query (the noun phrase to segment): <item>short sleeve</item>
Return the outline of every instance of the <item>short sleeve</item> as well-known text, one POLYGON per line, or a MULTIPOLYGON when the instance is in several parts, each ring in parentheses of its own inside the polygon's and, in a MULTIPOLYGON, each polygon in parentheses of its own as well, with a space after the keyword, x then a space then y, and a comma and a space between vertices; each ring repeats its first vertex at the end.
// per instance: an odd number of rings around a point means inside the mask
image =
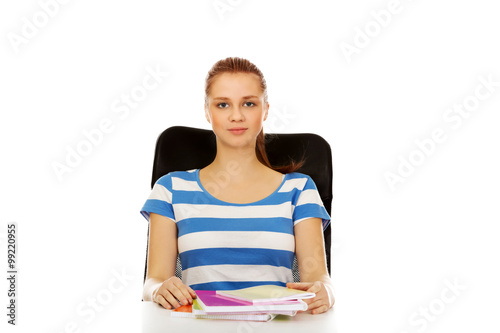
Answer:
POLYGON ((323 230, 325 230, 330 223, 331 219, 322 202, 320 195, 314 182, 309 176, 306 176, 307 179, 302 190, 295 203, 295 207, 293 213, 293 218, 294 226, 306 219, 311 218, 322 218, 323 230))
POLYGON ((152 190, 141 210, 141 214, 149 221, 150 213, 155 213, 160 215, 165 216, 175 221, 175 217, 172 204, 172 182, 170 174, 167 174, 158 179, 154 185, 152 190))

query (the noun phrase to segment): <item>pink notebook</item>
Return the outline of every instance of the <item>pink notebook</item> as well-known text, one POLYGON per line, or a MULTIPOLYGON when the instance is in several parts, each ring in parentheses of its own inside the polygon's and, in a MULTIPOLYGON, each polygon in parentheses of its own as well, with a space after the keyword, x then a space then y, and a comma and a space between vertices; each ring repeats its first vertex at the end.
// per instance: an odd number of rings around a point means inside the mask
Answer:
POLYGON ((196 290, 197 299, 205 312, 210 313, 214 313, 229 312, 233 313, 238 312, 267 312, 272 313, 273 311, 277 312, 284 311, 307 311, 307 304, 300 300, 286 301, 259 303, 261 304, 256 305, 251 302, 233 299, 219 295, 217 295, 216 291, 196 290))

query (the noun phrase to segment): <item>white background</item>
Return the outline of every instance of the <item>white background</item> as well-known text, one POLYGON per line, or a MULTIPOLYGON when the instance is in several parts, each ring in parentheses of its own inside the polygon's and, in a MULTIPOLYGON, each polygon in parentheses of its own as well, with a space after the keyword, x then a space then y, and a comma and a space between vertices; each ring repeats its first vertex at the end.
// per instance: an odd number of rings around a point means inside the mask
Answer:
POLYGON ((255 63, 266 77, 274 125, 265 127, 268 132, 321 134, 332 146, 334 170, 332 277, 336 288, 338 330, 342 332, 443 332, 498 331, 499 289, 498 253, 499 196, 500 90, 499 83, 455 129, 443 117, 450 107, 473 99, 480 76, 500 82, 499 14, 491 0, 457 1, 401 0, 397 11, 381 28, 371 13, 387 9, 391 1, 257 1, 219 1, 231 7, 220 15, 214 7, 215 1, 95 1, 71 1, 52 8, 52 16, 43 13, 42 5, 53 0, 3 2, 0 6, 0 75, 1 213, 1 267, 6 268, 6 223, 18 222, 18 326, 6 325, 7 286, 5 277, 0 280, 1 327, 20 332, 63 332, 72 321, 81 332, 139 331, 147 225, 139 210, 149 194, 155 139, 167 126, 181 125, 210 129, 202 110, 205 74, 217 60, 230 56, 244 57, 255 63), (103 119, 110 119, 114 127, 82 160, 59 180, 53 168, 53 162, 64 163, 69 151, 86 140, 83 132, 97 128, 103 119), (159 68, 169 76, 125 117, 113 111, 113 103, 142 83, 147 67, 159 68), (424 158, 392 191, 384 175, 388 171, 397 174, 402 160, 420 153, 414 140, 429 140, 434 129, 441 129, 447 137, 424 158), (355 47, 358 42, 358 52, 347 58, 340 48, 343 42, 355 47), (111 295, 108 284, 115 282, 114 274, 126 274, 125 282, 112 285, 120 290, 111 295), (93 312, 87 302, 95 296, 106 302, 93 312), (372 29, 365 46, 359 30, 372 29), (446 281, 464 286, 454 295, 446 281), (21 44, 12 43, 14 36, 25 38, 21 44), (30 32, 26 22, 41 26, 30 32), (418 313, 430 307, 428 318, 418 313), (288 119, 275 116, 286 112, 288 119))

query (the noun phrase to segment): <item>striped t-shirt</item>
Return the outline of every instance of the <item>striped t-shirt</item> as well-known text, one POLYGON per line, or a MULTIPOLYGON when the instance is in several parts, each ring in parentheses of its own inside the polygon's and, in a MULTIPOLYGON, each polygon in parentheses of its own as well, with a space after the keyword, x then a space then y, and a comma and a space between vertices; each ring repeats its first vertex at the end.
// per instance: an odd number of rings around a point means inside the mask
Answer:
POLYGON ((285 286, 287 282, 293 282, 292 269, 295 247, 294 226, 305 219, 316 217, 321 218, 325 229, 330 222, 330 217, 325 209, 313 180, 307 175, 295 172, 283 175, 282 183, 274 192, 265 198, 251 203, 231 203, 220 200, 211 195, 202 185, 199 178, 199 168, 187 171, 176 171, 163 176, 156 182, 149 197, 140 212, 149 221, 150 212, 166 216, 176 223, 178 234, 178 251, 182 266, 182 282, 196 290, 231 290, 266 284, 285 286))

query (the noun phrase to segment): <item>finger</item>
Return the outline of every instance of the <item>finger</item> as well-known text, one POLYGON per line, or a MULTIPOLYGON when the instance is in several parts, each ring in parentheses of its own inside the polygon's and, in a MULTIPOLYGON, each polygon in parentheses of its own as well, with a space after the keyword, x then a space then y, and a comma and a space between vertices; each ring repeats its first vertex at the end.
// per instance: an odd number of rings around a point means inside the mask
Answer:
POLYGON ((185 296, 183 289, 184 289, 184 285, 181 283, 180 285, 174 284, 169 290, 173 297, 178 300, 181 305, 185 305, 189 303, 188 302, 185 296))
POLYGON ((162 294, 163 296, 166 300, 172 307, 177 308, 181 306, 179 303, 169 290, 166 290, 166 292, 162 294))
POLYGON ((316 301, 317 300, 319 299, 317 297, 313 297, 315 298, 303 299, 301 300, 306 303, 309 307, 309 303, 310 304, 316 301))
POLYGON ((310 288, 312 284, 313 283, 309 283, 303 282, 305 283, 288 283, 286 284, 288 288, 302 290, 306 290, 310 288))
POLYGON ((319 299, 313 302, 308 305, 308 311, 311 311, 316 309, 322 306, 323 305, 325 305, 325 301, 321 299, 319 299))
POLYGON ((170 303, 172 307, 176 308, 182 305, 177 301, 183 297, 177 296, 181 293, 180 292, 173 282, 174 281, 170 281, 170 283, 165 284, 163 288, 160 289, 161 294, 163 295, 166 300, 170 303))
POLYGON ((185 285, 181 282, 178 286, 176 283, 177 290, 178 289, 180 294, 174 296, 178 297, 177 298, 183 305, 192 304, 192 298, 187 286, 185 285))
POLYGON ((157 303, 164 307, 164 308, 169 310, 171 309, 171 305, 167 302, 163 296, 159 294, 157 294, 154 299, 155 303, 157 303))
POLYGON ((328 310, 328 306, 327 305, 323 305, 311 311, 311 314, 320 314, 326 312, 328 310))
POLYGON ((188 289, 190 294, 191 294, 191 296, 194 300, 197 296, 196 293, 191 287, 187 286, 188 289))
POLYGON ((322 283, 320 282, 315 282, 317 283, 313 283, 307 291, 310 292, 314 293, 318 293, 322 288, 322 283))

